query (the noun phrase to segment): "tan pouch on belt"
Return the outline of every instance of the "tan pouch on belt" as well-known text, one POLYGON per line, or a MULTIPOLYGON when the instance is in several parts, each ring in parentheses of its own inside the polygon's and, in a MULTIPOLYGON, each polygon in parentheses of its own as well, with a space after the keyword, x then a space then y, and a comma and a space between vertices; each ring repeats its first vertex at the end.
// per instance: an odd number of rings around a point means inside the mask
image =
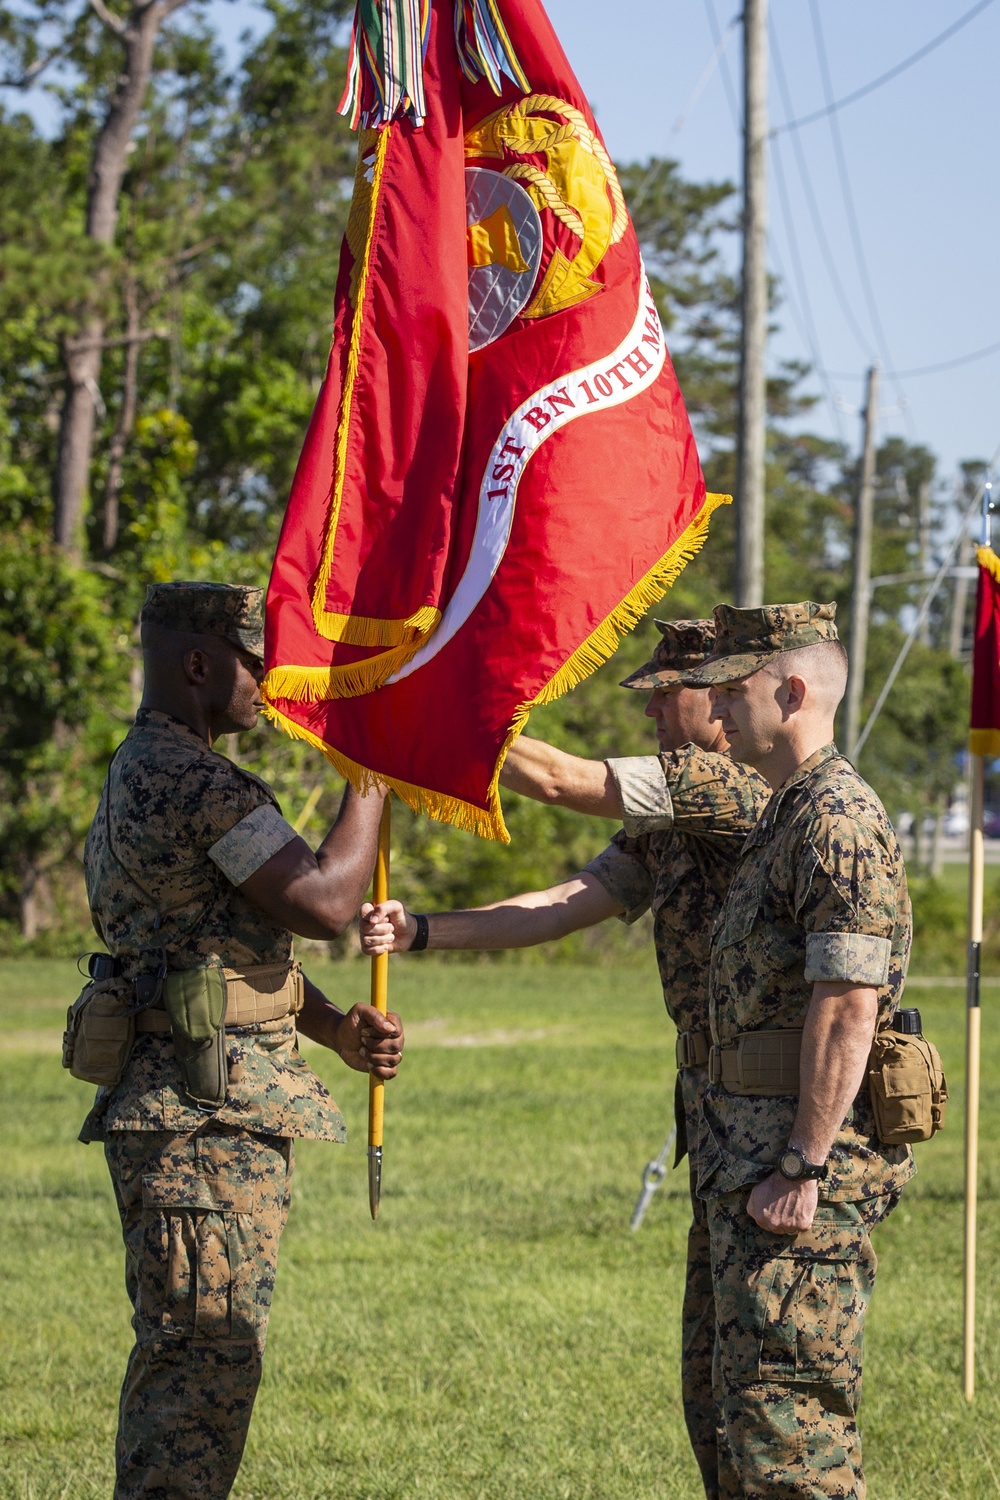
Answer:
POLYGON ((885 1144, 904 1144, 928 1140, 943 1127, 948 1093, 945 1076, 937 1049, 920 1034, 909 1035, 886 1029, 877 1032, 869 1058, 868 1082, 878 1139, 885 1144))
POLYGON ((132 985, 123 979, 111 978, 106 980, 90 981, 67 1012, 67 1024, 63 1036, 62 1064, 74 1077, 97 1085, 114 1086, 122 1076, 135 1040, 135 1021, 130 1009, 132 985))

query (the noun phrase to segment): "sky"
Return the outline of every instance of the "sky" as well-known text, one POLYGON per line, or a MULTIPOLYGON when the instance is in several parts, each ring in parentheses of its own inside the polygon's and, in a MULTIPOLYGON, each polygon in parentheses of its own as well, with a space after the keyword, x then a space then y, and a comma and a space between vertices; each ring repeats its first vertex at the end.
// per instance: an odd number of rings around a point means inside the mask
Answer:
MULTIPOLYGON (((769 158, 769 264, 786 293, 769 348, 770 365, 795 356, 834 373, 828 381, 811 378, 808 388, 823 398, 807 419, 812 429, 859 444, 865 370, 874 358, 901 372, 954 360, 1000 341, 1000 206, 996 193, 1000 148, 996 111, 995 59, 1000 53, 1000 4, 992 3, 927 58, 836 115, 851 206, 846 203, 829 119, 802 128, 779 136, 769 158), (860 268, 851 227, 852 211, 863 264, 860 268)), ((612 27, 606 0, 548 0, 550 14, 616 160, 674 156, 691 180, 740 179, 742 138, 731 106, 740 107, 741 45, 737 0, 616 0, 612 27), (694 104, 686 107, 715 50, 711 16, 728 41, 722 67, 717 66, 694 104)), ((796 118, 823 107, 827 99, 813 16, 818 16, 833 98, 840 99, 891 69, 973 8, 969 0, 771 0, 770 125, 796 118)), ((960 459, 991 457, 1000 444, 1000 347, 992 357, 933 375, 883 378, 879 436, 895 433, 926 444, 938 455, 942 475, 950 477, 960 459)))
MULTIPOLYGON (((994 76, 1000 49, 1000 0, 992 0, 967 25, 907 71, 835 115, 839 143, 827 118, 778 136, 769 156, 769 264, 785 295, 768 352, 772 369, 788 358, 804 359, 818 369, 805 386, 820 399, 807 418, 810 429, 859 446, 865 372, 875 358, 884 365, 878 432, 924 443, 938 455, 940 477, 949 480, 960 460, 989 458, 1000 445, 1000 348, 990 357, 933 374, 889 376, 963 358, 1000 340, 1000 200, 996 192, 1000 151, 994 76)), ((619 162, 674 157, 691 180, 740 180, 740 37, 737 0, 546 0, 550 17, 592 106, 612 156, 619 162), (706 80, 719 34, 727 45, 706 80)), ((772 128, 825 104, 823 57, 833 98, 838 100, 890 70, 971 10, 975 0, 770 0, 771 55, 769 109, 772 128)), ((259 30, 267 23, 253 0, 211 0, 210 10, 235 57, 243 29, 259 30)))

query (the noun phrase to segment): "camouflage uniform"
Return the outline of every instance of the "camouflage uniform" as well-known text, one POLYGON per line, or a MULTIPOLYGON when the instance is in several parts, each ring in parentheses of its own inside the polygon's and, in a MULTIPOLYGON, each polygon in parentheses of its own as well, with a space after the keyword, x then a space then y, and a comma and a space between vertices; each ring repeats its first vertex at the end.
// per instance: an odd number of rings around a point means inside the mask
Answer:
MULTIPOLYGON (((621 798, 625 826, 587 868, 623 907, 622 920, 631 924, 652 906, 655 950, 667 1011, 681 1033, 706 1037, 708 1032, 708 968, 711 933, 745 838, 766 802, 767 783, 729 758, 688 745, 679 751, 653 756, 616 759, 608 762, 621 798)), ((705 1205, 694 1191, 704 1132, 700 1106, 708 1075, 705 1063, 679 1068, 675 1091, 678 1144, 676 1163, 689 1153, 692 1220, 688 1235, 686 1281, 682 1313, 682 1396, 687 1427, 708 1497, 717 1496, 717 1422, 712 1385, 715 1314, 705 1205)), ((682 621, 659 624, 663 637, 652 660, 622 684, 645 690, 678 681, 681 673, 703 661, 715 637, 711 621, 682 621)))
MULTIPOLYGON (((227 1030, 228 1089, 225 1105, 210 1114, 188 1103, 169 1035, 139 1034, 120 1083, 100 1090, 80 1134, 83 1141, 103 1140, 123 1227, 135 1340, 121 1393, 115 1500, 216 1500, 228 1495, 240 1462, 260 1375, 280 1237, 288 1209, 293 1137, 344 1141, 344 1121, 334 1101, 297 1052, 294 1017, 227 1030)), ((189 726, 167 714, 143 708, 112 762, 85 849, 86 882, 95 926, 127 978, 155 969, 163 958, 171 971, 220 962, 232 969, 289 960, 293 936, 248 903, 236 888, 294 836, 266 784, 217 754, 189 726)), ((199 585, 152 588, 142 620, 179 629, 224 635, 255 655, 261 651, 261 590, 199 585)))
MULTIPOLYGON (((760 1228, 745 1211, 750 1187, 770 1175, 791 1134, 798 1098, 738 1096, 713 1080, 704 1097, 707 1139, 700 1161, 699 1190, 707 1198, 717 1315, 716 1390, 724 1425, 719 1468, 724 1497, 857 1497, 866 1495, 856 1414, 860 1395, 863 1324, 877 1266, 868 1231, 891 1210, 913 1170, 910 1148, 879 1143, 867 1090, 860 1091, 835 1140, 812 1229, 790 1237, 760 1228)), ((713 937, 711 968, 711 1028, 715 1048, 729 1048, 741 1033, 802 1027, 816 980, 876 987, 880 1026, 888 1023, 902 991, 911 937, 910 909, 900 848, 879 800, 832 743, 812 754, 772 796, 739 861, 713 937)), ((717 609, 719 655, 695 675, 699 680, 726 681, 750 675, 780 650, 836 638, 832 606, 807 605, 750 610, 717 609)), ((714 1050, 710 1076, 719 1077, 714 1050)))

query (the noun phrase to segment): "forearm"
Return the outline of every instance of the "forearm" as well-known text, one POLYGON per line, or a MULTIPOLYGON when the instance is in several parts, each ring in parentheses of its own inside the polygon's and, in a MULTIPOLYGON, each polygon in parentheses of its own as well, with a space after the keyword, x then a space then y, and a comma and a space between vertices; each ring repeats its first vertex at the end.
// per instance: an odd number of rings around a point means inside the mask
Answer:
POLYGON ((345 794, 337 820, 315 855, 302 838, 294 837, 238 887, 248 900, 280 925, 303 937, 322 939, 338 938, 353 920, 370 881, 374 864, 383 798, 374 794, 361 798, 349 787, 345 794))
POLYGON ((810 1161, 824 1162, 863 1082, 877 1017, 877 990, 833 982, 816 982, 804 1025, 800 1064, 800 1099, 790 1139, 810 1161))
POLYGON ((581 888, 578 882, 570 882, 549 891, 528 893, 477 909, 429 914, 428 919, 428 949, 458 949, 487 951, 531 946, 560 938, 591 923, 589 912, 574 904, 571 897, 581 888))
POLYGON ((349 785, 345 790, 338 817, 316 853, 317 879, 321 887, 320 902, 329 914, 331 924, 338 936, 352 920, 370 884, 375 861, 383 798, 374 793, 361 797, 349 785))
POLYGON ((500 773, 500 783, 510 790, 547 804, 562 806, 578 812, 615 818, 621 818, 621 805, 616 786, 605 762, 575 756, 548 744, 522 735, 511 746, 500 773))
POLYGON ((345 1013, 336 1008, 307 977, 303 975, 304 989, 304 1003, 296 1021, 297 1030, 314 1041, 334 1051, 339 1051, 336 1040, 338 1028, 345 1013))

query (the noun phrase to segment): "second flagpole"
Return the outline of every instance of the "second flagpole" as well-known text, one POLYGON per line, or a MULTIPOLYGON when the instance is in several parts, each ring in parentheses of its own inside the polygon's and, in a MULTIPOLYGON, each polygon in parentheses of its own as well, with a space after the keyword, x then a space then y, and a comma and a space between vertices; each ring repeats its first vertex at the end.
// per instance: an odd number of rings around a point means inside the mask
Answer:
MULTIPOLYGON (((372 1219, 377 1220, 380 1205, 384 1111, 384 1083, 371 1074, 369 1078, 368 1161, 369 1205, 372 1219)), ((377 855, 373 880, 372 899, 376 905, 388 899, 389 889, 391 821, 391 794, 387 793, 383 807, 379 828, 377 855)), ((384 953, 371 958, 371 1004, 384 1015, 387 1011, 388 971, 388 954, 384 953)))

